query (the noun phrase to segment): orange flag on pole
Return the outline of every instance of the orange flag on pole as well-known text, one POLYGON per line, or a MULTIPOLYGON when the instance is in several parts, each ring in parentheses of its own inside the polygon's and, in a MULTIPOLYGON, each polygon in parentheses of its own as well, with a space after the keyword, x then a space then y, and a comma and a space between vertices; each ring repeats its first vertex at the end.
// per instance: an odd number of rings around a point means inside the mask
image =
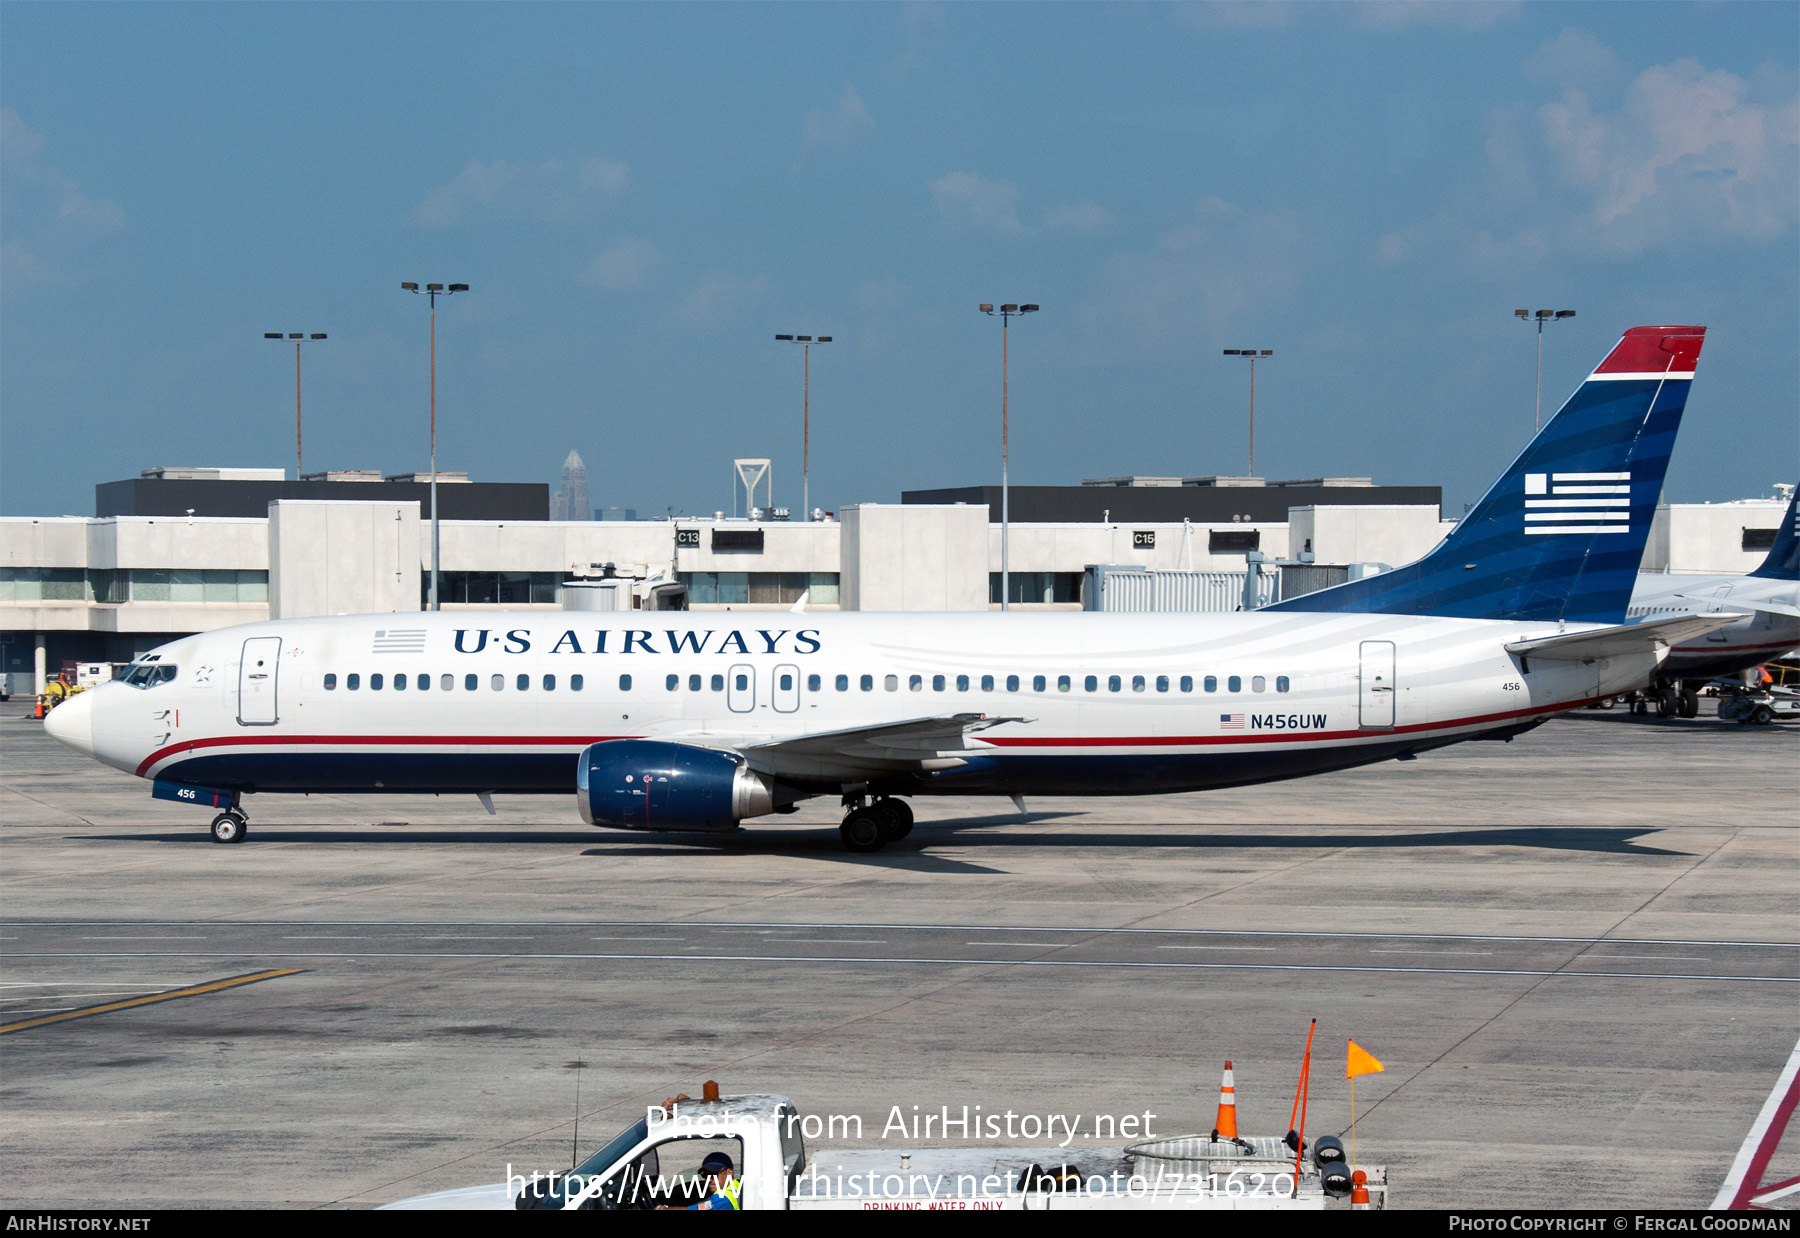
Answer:
POLYGON ((1351 1040, 1348 1043, 1346 1070, 1346 1077, 1351 1079, 1362 1074, 1382 1072, 1385 1068, 1382 1063, 1371 1054, 1351 1040))

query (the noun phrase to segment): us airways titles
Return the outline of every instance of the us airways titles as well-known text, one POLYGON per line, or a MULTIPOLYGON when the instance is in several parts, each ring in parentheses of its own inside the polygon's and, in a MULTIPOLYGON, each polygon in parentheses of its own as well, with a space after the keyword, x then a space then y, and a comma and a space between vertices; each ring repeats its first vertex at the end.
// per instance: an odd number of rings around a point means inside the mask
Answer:
MULTIPOLYGON (((715 647, 713 638, 722 634, 717 630, 696 630, 602 629, 586 632, 564 629, 547 651, 552 654, 740 654, 810 655, 820 650, 819 630, 777 630, 755 629, 725 631, 715 647)), ((538 634, 528 628, 504 631, 457 629, 453 645, 458 653, 475 654, 486 651, 491 637, 498 652, 513 654, 529 653, 538 634)))

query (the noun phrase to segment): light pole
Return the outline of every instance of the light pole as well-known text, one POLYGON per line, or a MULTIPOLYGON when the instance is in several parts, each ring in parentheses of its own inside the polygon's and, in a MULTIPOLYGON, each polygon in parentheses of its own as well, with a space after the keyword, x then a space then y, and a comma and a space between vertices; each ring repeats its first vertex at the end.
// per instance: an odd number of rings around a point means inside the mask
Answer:
POLYGON ((982 303, 977 307, 983 314, 1002 317, 1003 323, 1002 494, 1002 610, 1008 612, 1010 605, 1009 542, 1010 515, 1009 508, 1009 418, 1008 401, 1009 333, 1010 317, 1039 311, 1038 304, 1002 304, 997 311, 992 303, 982 303))
POLYGON ((290 340, 294 343, 296 364, 296 446, 297 464, 296 481, 300 479, 303 472, 303 461, 301 423, 301 344, 310 341, 324 341, 328 336, 324 333, 294 333, 264 333, 264 338, 278 341, 290 340))
POLYGON ((821 335, 815 338, 807 335, 778 334, 774 337, 779 341, 798 342, 803 344, 804 364, 803 407, 803 501, 802 510, 803 520, 810 520, 809 484, 810 430, 810 347, 814 344, 829 344, 834 337, 821 335))
POLYGON ((1250 365, 1249 443, 1249 467, 1248 476, 1255 476, 1254 459, 1254 383, 1255 363, 1258 358, 1265 358, 1273 355, 1273 350, 1235 349, 1224 349, 1222 355, 1243 357, 1249 359, 1250 365))
POLYGON ((1541 392, 1543 341, 1543 327, 1546 322, 1559 321, 1576 316, 1576 311, 1539 309, 1533 313, 1525 309, 1515 309, 1515 318, 1528 322, 1535 322, 1537 326, 1537 358, 1536 397, 1534 409, 1534 433, 1541 428, 1541 392))
POLYGON ((469 291, 469 285, 461 283, 449 284, 427 283, 422 291, 416 282, 402 282, 402 289, 415 294, 427 295, 430 299, 430 491, 432 563, 428 601, 428 610, 439 611, 440 541, 437 495, 438 472, 435 459, 435 297, 469 291))

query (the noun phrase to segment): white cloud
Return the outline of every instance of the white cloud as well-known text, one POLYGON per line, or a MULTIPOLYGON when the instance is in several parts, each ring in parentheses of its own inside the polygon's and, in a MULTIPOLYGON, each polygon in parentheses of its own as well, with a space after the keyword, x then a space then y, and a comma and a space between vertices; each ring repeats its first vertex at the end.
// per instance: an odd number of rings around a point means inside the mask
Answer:
POLYGON ((1072 233, 1096 233, 1106 229, 1112 224, 1112 217, 1104 208, 1086 199, 1064 206, 1046 210, 1044 217, 1045 226, 1052 231, 1072 233))
POLYGON ((1557 37, 1542 44, 1523 64, 1523 71, 1529 80, 1556 90, 1581 89, 1591 93, 1612 89, 1623 77, 1623 67, 1615 50, 1593 35, 1573 27, 1562 29, 1557 37))
POLYGON ((1574 189, 1586 207, 1580 226, 1604 247, 1630 250, 1675 241, 1690 230, 1766 241, 1793 224, 1800 204, 1794 188, 1800 177, 1800 95, 1770 107, 1749 102, 1746 81, 1726 71, 1705 69, 1694 59, 1644 70, 1627 90, 1620 109, 1599 113, 1579 89, 1537 110, 1543 140, 1567 185, 1574 189))
POLYGON ((450 181, 429 190, 408 216, 413 224, 429 228, 453 227, 486 218, 524 218, 550 222, 574 222, 591 216, 605 201, 618 195, 630 184, 630 168, 623 162, 587 157, 571 161, 553 160, 527 166, 503 160, 486 163, 471 159, 450 181))
POLYGON ((961 230, 988 232, 1007 237, 1022 236, 1025 230, 1018 216, 1019 190, 1012 183, 1002 180, 985 178, 973 172, 954 172, 928 183, 934 208, 946 223, 961 230))
POLYGON ((804 121, 804 143, 806 148, 828 147, 840 150, 848 149, 872 130, 874 122, 854 85, 846 85, 838 100, 830 106, 809 111, 804 121))
POLYGON ((656 251, 647 241, 638 237, 623 237, 609 244, 589 265, 583 275, 584 279, 613 291, 624 291, 638 288, 643 285, 650 266, 656 258, 656 251))
POLYGON ((1298 284, 1304 248, 1304 233, 1298 216, 1289 211, 1248 211, 1210 195, 1196 202, 1187 220, 1161 234, 1153 251, 1116 253, 1102 268, 1098 294, 1085 313, 1090 335, 1124 337, 1140 348, 1152 350, 1172 344, 1190 345, 1199 331, 1218 338, 1240 330, 1293 292, 1298 284))
POLYGON ((79 284, 91 275, 83 258, 93 246, 122 232, 126 213, 116 203, 82 194, 79 182, 44 160, 45 138, 28 126, 14 109, 0 109, 0 208, 6 216, 6 239, 0 247, 0 266, 8 276, 63 285, 79 284))
POLYGON ((1368 0, 1352 8, 1361 25, 1377 29, 1394 29, 1416 27, 1469 30, 1485 30, 1501 22, 1518 19, 1524 5, 1518 0, 1368 0))
POLYGON ((744 281, 725 272, 715 272, 703 278, 670 312, 670 319, 697 328, 710 328, 724 325, 734 320, 743 309, 760 298, 766 286, 766 280, 760 277, 744 281))

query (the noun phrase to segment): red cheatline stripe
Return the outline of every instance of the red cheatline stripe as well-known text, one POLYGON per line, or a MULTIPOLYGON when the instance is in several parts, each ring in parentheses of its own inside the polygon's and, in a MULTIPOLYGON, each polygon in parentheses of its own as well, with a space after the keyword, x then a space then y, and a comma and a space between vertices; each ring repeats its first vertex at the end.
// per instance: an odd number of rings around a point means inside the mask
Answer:
MULTIPOLYGON (((992 737, 984 742, 999 747, 1026 748, 1051 747, 1133 747, 1158 748, 1332 741, 1429 732, 1567 711, 1592 703, 1589 699, 1562 704, 1535 707, 1450 720, 1374 730, 1345 730, 1325 732, 1283 731, 1257 735, 1205 736, 1144 736, 992 737)), ((139 777, 169 757, 210 747, 266 746, 519 747, 582 747, 628 736, 331 736, 264 734, 207 737, 165 747, 147 757, 136 769, 139 777)))

